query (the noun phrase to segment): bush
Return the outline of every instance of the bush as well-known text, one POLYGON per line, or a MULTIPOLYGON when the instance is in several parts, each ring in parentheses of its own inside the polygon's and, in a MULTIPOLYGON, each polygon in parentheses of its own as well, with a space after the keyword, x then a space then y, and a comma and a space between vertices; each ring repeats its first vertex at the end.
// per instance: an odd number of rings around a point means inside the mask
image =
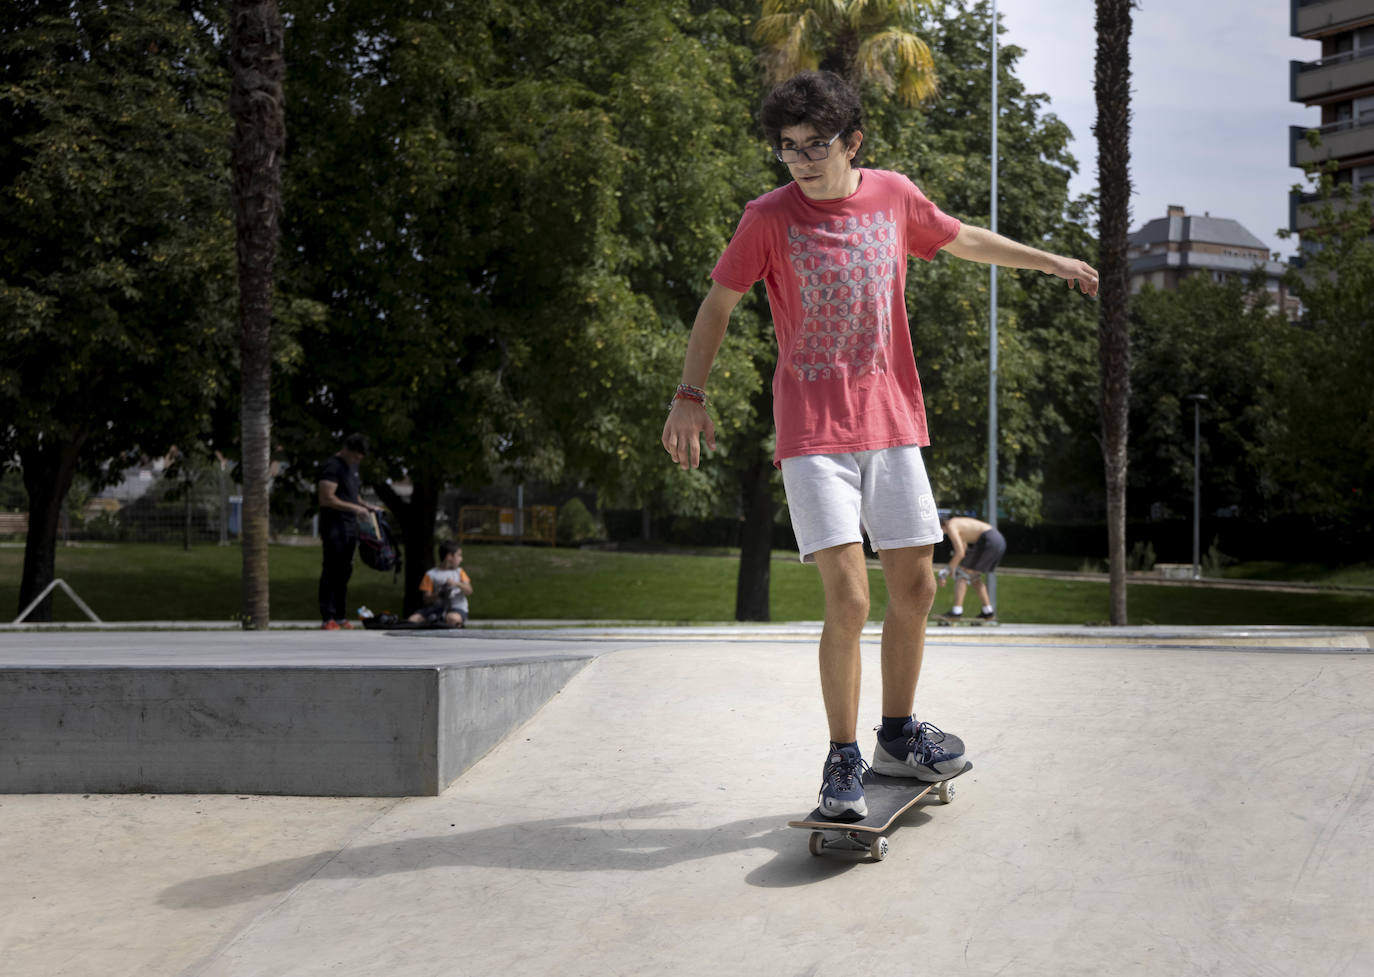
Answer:
POLYGON ((1127 569, 1131 571, 1147 571, 1153 569, 1157 560, 1153 544, 1149 541, 1137 541, 1132 548, 1127 558, 1127 569))
POLYGON ((600 522, 587 508, 580 498, 574 497, 564 504, 558 514, 557 535, 558 542, 571 544, 604 540, 606 536, 605 529, 600 522))
POLYGON ((1214 577, 1221 576, 1222 570, 1226 567, 1239 561, 1223 552, 1219 549, 1220 538, 1215 536, 1206 554, 1202 555, 1200 562, 1200 572, 1205 576, 1214 577))

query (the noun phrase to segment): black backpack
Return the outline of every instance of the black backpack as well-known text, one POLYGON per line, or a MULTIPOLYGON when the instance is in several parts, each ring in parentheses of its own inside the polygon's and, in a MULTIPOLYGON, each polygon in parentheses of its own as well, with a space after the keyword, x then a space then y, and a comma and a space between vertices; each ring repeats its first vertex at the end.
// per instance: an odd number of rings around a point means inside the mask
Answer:
POLYGON ((364 564, 375 570, 400 572, 402 559, 393 537, 388 521, 384 513, 378 512, 375 516, 376 533, 366 521, 360 521, 358 542, 359 554, 364 564))

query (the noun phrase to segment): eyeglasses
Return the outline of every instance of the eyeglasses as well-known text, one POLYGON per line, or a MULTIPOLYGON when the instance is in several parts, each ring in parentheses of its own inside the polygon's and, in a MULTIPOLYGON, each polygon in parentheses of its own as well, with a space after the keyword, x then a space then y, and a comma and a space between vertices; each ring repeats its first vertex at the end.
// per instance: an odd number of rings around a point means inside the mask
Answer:
POLYGON ((774 150, 775 157, 784 164, 790 164, 798 162, 804 157, 810 161, 818 161, 828 158, 830 147, 839 137, 839 132, 829 140, 823 143, 817 143, 800 149, 796 148, 778 148, 774 150))

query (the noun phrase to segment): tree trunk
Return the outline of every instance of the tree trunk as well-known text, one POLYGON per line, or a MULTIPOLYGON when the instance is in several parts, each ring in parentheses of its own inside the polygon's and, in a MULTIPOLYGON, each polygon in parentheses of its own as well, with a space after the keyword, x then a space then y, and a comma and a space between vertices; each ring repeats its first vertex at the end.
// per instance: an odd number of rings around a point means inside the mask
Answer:
POLYGON ((432 476, 426 469, 412 472, 412 493, 408 501, 402 499, 389 484, 374 484, 374 488, 383 502, 398 521, 402 539, 404 591, 403 598, 403 615, 408 615, 419 609, 423 603, 419 588, 425 573, 434 565, 435 553, 434 530, 442 481, 432 476))
POLYGON ((1132 27, 1131 0, 1097 0, 1097 47, 1095 73, 1100 211, 1099 353, 1101 377, 1102 444, 1107 495, 1108 537, 1110 580, 1110 624, 1127 624, 1126 575, 1126 496, 1130 353, 1127 310, 1128 294, 1127 239, 1129 227, 1130 37, 1132 27))
POLYGON ((756 460, 744 472, 741 479, 744 501, 744 523, 742 533, 740 562, 737 581, 735 620, 740 621, 771 621, 770 587, 772 531, 776 508, 773 498, 772 486, 773 464, 767 448, 760 446, 756 460))
MULTIPOLYGON (((33 443, 19 451, 23 478, 28 497, 28 525, 25 542, 25 553, 16 614, 22 611, 55 578, 55 554, 58 529, 66 498, 74 477, 79 450, 84 440, 72 443, 57 443, 49 438, 40 443, 33 443)), ((48 594, 27 617, 26 621, 47 622, 52 620, 52 595, 48 594)))
POLYGON ((283 26, 276 1, 234 0, 231 7, 233 43, 230 60, 234 78, 229 107, 235 123, 231 154, 238 257, 241 369, 241 441, 243 456, 243 494, 242 527, 244 624, 249 629, 266 629, 269 623, 268 556, 271 435, 270 393, 273 272, 278 242, 281 201, 281 162, 285 139, 283 83, 283 26))

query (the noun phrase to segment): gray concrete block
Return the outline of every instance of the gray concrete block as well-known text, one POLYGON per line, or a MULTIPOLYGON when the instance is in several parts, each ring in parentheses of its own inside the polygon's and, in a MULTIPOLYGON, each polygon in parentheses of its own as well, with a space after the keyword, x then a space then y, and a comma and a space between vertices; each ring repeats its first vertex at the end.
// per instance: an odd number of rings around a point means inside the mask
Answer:
POLYGON ((591 659, 556 655, 547 659, 393 667, 114 667, 0 668, 0 793, 239 793, 332 796, 436 795, 508 733, 531 716, 591 659))
POLYGON ((494 747, 512 730, 531 717, 589 662, 586 657, 507 663, 444 669, 439 672, 439 728, 438 789, 428 793, 438 793, 494 747))

